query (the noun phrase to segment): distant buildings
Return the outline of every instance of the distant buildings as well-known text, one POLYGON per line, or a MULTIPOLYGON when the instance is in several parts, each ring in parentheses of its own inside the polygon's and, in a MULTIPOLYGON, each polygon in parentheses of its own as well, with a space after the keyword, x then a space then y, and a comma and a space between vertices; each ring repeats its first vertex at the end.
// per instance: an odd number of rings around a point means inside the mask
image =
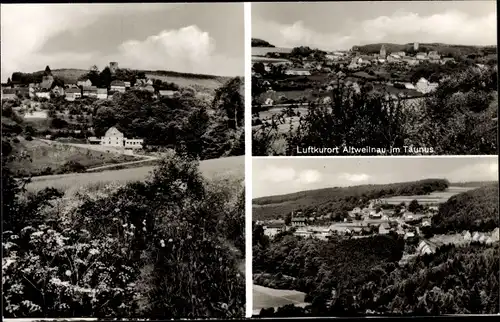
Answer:
POLYGON ((117 80, 113 81, 112 81, 110 85, 110 90, 113 91, 124 93, 126 91, 125 82, 117 80))
POLYGON ((420 78, 420 80, 416 83, 415 87, 418 92, 425 94, 432 92, 437 89, 437 88, 439 84, 437 83, 432 83, 428 81, 428 80, 424 78, 420 78))
POLYGON ((88 79, 85 79, 77 81, 77 86, 82 87, 88 87, 92 86, 92 82, 88 79))
POLYGON ((290 68, 285 71, 286 76, 287 75, 302 76, 309 76, 311 75, 310 71, 306 68, 290 68))
POLYGON ((81 89, 77 88, 68 88, 65 92, 65 99, 68 101, 73 101, 77 98, 81 98, 82 96, 81 89))
POLYGON ((25 113, 24 116, 25 119, 46 119, 48 118, 48 114, 47 111, 31 111, 25 113))
POLYGON ((13 100, 17 98, 16 90, 13 88, 5 88, 3 89, 2 90, 2 97, 1 95, 2 100, 4 99, 9 100, 13 100))

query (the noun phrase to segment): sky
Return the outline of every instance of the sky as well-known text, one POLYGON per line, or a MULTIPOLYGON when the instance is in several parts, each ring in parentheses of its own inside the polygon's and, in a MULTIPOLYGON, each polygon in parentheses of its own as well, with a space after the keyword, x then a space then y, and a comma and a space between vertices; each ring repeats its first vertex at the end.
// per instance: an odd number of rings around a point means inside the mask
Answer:
POLYGON ((265 40, 278 47, 308 46, 325 50, 346 50, 355 45, 386 42, 403 44, 417 42, 421 43, 434 42, 468 45, 496 45, 497 40, 496 13, 496 0, 482 1, 391 1, 308 3, 252 3, 252 37, 265 40))
POLYGON ((382 157, 334 158, 253 158, 252 163, 252 188, 253 198, 275 195, 332 187, 338 187, 368 184, 381 184, 412 181, 431 178, 447 179, 451 182, 492 181, 498 180, 498 156, 486 157, 408 157, 404 158, 394 157, 386 158, 382 157))
POLYGON ((134 4, 94 4, 1 4, 1 59, 2 81, 6 80, 15 71, 32 72, 44 69, 47 64, 53 69, 64 68, 78 68, 87 69, 96 64, 101 70, 112 61, 118 62, 120 67, 139 69, 166 70, 225 76, 244 76, 244 12, 242 3, 213 3, 179 4, 150 3, 134 4))

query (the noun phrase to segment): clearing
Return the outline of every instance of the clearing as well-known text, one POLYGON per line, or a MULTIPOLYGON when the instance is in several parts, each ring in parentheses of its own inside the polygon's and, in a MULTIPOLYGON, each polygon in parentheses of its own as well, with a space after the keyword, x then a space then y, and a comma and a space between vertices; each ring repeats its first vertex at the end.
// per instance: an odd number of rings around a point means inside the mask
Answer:
POLYGON ((14 171, 19 171, 24 175, 39 175, 48 168, 53 172, 57 172, 65 163, 70 161, 77 162, 88 168, 134 161, 141 159, 135 156, 126 155, 118 153, 99 151, 52 141, 48 141, 34 138, 31 142, 20 136, 18 136, 19 143, 12 143, 13 152, 18 155, 24 151, 30 156, 31 160, 17 160, 11 164, 14 171))
MULTIPOLYGON (((31 183, 27 186, 28 191, 39 191, 45 188, 52 187, 65 191, 73 191, 85 186, 98 184, 115 183, 125 184, 134 181, 140 181, 146 179, 155 166, 144 166, 135 168, 88 173, 79 173, 56 175, 42 176, 33 178, 31 183)), ((228 177, 240 179, 244 179, 244 156, 239 156, 235 157, 231 157, 201 161, 199 169, 204 176, 210 179, 214 178, 228 178, 228 177)))
POLYGON ((290 304, 297 306, 304 306, 309 303, 304 302, 305 297, 306 293, 293 290, 274 289, 254 284, 253 287, 253 314, 257 316, 262 308, 268 308, 272 307, 276 308, 284 306, 290 304))

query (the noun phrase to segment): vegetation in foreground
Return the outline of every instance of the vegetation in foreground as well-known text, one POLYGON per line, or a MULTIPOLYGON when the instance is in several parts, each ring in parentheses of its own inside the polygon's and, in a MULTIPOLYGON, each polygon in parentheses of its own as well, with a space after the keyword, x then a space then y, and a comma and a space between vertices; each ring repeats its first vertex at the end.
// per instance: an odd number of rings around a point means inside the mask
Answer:
POLYGON ((34 194, 25 193, 25 180, 16 179, 7 165, 9 156, 2 154, 3 274, 3 304, 5 317, 43 317, 47 318, 92 317, 147 317, 158 319, 189 317, 240 317, 244 315, 245 299, 244 277, 237 267, 244 256, 244 192, 240 182, 206 182, 198 171, 196 162, 174 155, 163 160, 148 180, 128 184, 124 186, 110 185, 103 189, 82 191, 74 196, 65 195, 56 189, 49 188, 34 194))

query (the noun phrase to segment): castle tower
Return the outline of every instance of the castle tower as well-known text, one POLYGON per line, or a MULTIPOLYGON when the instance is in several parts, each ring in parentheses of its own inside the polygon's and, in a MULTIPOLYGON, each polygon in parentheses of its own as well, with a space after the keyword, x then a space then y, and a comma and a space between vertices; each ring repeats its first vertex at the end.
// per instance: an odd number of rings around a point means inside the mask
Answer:
POLYGON ((419 45, 418 41, 417 43, 416 41, 413 45, 414 51, 418 51, 419 45))
POLYGON ((381 47, 380 52, 380 57, 385 59, 387 55, 385 46, 384 43, 381 47))
POLYGON ((118 63, 116 62, 110 62, 109 66, 111 73, 114 73, 112 74, 116 73, 116 72, 118 68, 118 63))

